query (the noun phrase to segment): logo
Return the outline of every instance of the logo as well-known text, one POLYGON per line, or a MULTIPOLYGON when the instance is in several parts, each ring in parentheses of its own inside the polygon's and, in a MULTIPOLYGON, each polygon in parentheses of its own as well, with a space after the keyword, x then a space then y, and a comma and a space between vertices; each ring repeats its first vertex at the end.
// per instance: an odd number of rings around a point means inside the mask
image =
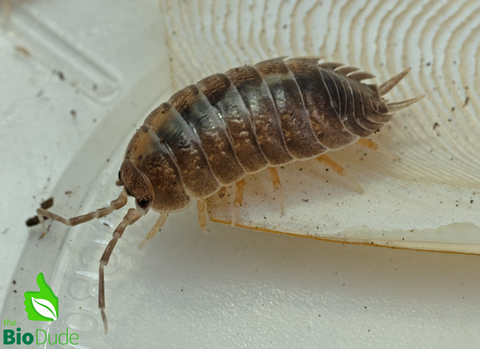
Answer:
POLYGON ((28 319, 34 321, 55 321, 58 317, 58 297, 53 292, 49 285, 46 282, 43 273, 39 273, 37 276, 37 282, 40 292, 28 291, 24 293, 25 300, 24 302, 26 311, 28 315, 28 319))
MULTIPOLYGON (((6 318, 3 322, 5 328, 3 330, 3 345, 18 345, 22 344, 29 345, 34 343, 37 345, 46 345, 47 341, 51 345, 78 345, 79 335, 67 327, 65 331, 59 334, 55 332, 42 329, 36 329, 35 333, 27 332, 22 333, 22 330, 18 321, 6 318)), ((39 292, 33 291, 28 291, 24 293, 25 301, 25 309, 29 320, 36 321, 55 321, 58 317, 58 298, 53 292, 49 285, 45 281, 43 273, 37 274, 37 283, 39 288, 39 292)))

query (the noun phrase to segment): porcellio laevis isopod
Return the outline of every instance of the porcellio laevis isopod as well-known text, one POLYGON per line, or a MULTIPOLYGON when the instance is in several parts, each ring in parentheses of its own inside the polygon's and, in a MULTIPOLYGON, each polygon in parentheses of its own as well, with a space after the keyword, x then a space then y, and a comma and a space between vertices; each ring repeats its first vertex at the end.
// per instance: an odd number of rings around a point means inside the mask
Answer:
MULTIPOLYGON (((45 231, 44 216, 72 226, 105 216, 127 204, 128 195, 135 198, 136 208, 131 208, 117 227, 100 260, 99 275, 99 305, 106 332, 107 324, 105 312, 104 269, 118 240, 127 226, 133 224, 150 210, 160 213, 158 220, 141 244, 140 248, 161 229, 169 213, 187 209, 193 200, 197 201, 198 215, 202 229, 206 231, 205 199, 234 183, 237 187, 232 215, 232 225, 235 225, 243 195, 246 175, 269 169, 274 187, 281 189, 280 179, 275 168, 299 160, 317 159, 324 162, 342 176, 346 171, 324 154, 331 150, 339 150, 356 142, 370 149, 377 149, 378 145, 364 138, 377 131, 392 118, 393 113, 420 100, 423 96, 395 103, 388 103, 382 97, 404 78, 410 69, 404 71, 379 85, 366 84, 361 82, 374 76, 340 63, 319 63, 319 58, 295 58, 286 60, 282 57, 264 61, 252 66, 247 65, 229 70, 224 74, 214 74, 175 93, 170 99, 151 112, 128 145, 116 184, 124 187, 119 197, 111 202, 109 206, 81 216, 65 219, 42 208, 36 211, 45 231)), ((281 211, 283 212, 283 200, 280 196, 281 211)))

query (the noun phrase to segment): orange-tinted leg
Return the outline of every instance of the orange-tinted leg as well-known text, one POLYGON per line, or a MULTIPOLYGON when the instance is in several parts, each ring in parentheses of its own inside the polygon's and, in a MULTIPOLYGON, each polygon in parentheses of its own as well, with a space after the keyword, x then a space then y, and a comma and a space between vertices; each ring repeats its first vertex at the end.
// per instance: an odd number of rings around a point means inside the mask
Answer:
POLYGON ((223 198, 224 197, 226 193, 227 187, 221 187, 217 195, 221 198, 223 198))
POLYGON ((234 208, 233 208, 231 225, 233 228, 236 224, 236 221, 238 217, 239 211, 239 209, 242 203, 243 199, 245 184, 246 184, 244 179, 241 180, 237 182, 236 183, 236 192, 234 200, 234 208))
POLYGON ((322 155, 318 157, 317 158, 318 161, 323 162, 330 168, 334 171, 341 176, 345 176, 355 187, 357 192, 362 193, 363 193, 363 189, 359 184, 352 176, 348 175, 347 171, 341 166, 325 155, 322 155))
POLYGON ((376 143, 368 139, 362 139, 362 138, 357 141, 357 144, 371 150, 377 150, 382 153, 398 161, 400 158, 396 155, 388 150, 382 148, 376 143))
POLYGON ((278 172, 275 167, 268 167, 269 170, 272 182, 274 189, 279 191, 278 199, 279 201, 281 214, 284 215, 284 197, 282 187, 278 173, 278 172))
POLYGON ((168 213, 161 213, 161 214, 157 221, 145 238, 139 246, 139 249, 143 248, 146 243, 150 240, 153 239, 163 226, 165 223, 168 216, 168 213))
POLYGON ((206 206, 205 202, 203 199, 197 201, 197 210, 199 222, 201 228, 204 233, 208 233, 207 222, 206 214, 205 210, 206 206))

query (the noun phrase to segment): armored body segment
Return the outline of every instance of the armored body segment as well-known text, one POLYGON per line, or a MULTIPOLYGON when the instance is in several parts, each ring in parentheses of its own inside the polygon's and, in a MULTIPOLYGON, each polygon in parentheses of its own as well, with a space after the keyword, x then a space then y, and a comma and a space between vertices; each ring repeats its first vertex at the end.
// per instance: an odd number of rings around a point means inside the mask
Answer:
POLYGON ((320 143, 316 137, 310 124, 309 114, 305 107, 303 100, 302 95, 294 76, 284 62, 283 58, 279 58, 260 62, 254 66, 260 72, 268 86, 271 93, 281 120, 281 124, 288 151, 298 160, 303 160, 318 156, 328 151, 328 149, 320 143))
MULTIPOLYGON (((173 212, 182 210, 190 206, 191 202, 189 197, 185 192, 182 183, 182 179, 173 159, 172 158, 168 149, 160 141, 156 135, 146 125, 142 125, 130 142, 128 146, 124 161, 130 163, 141 173, 144 178, 148 180, 148 185, 152 188, 154 195, 151 208, 158 212, 173 212)), ((128 190, 128 186, 124 187, 128 190)))
POLYGON ((366 137, 378 130, 391 118, 391 114, 388 113, 388 109, 381 99, 377 86, 364 84, 359 80, 373 77, 370 73, 359 72, 348 75, 348 73, 359 69, 345 66, 338 68, 329 67, 328 64, 320 64, 320 70, 329 91, 332 96, 338 96, 338 100, 334 99, 334 104, 340 116, 340 118, 349 131, 361 137, 366 137))
POLYGON ((388 108, 385 103, 381 99, 380 94, 376 85, 368 85, 364 84, 368 97, 364 98, 364 100, 368 100, 368 102, 372 108, 372 112, 366 113, 366 117, 369 121, 380 123, 384 123, 388 122, 392 118, 393 114, 389 112, 388 108))
POLYGON ((363 114, 362 108, 355 108, 362 105, 362 100, 355 100, 350 88, 347 83, 343 81, 343 77, 332 72, 322 69, 321 73, 326 85, 329 90, 335 90, 339 91, 339 102, 341 106, 339 114, 340 118, 347 130, 356 135, 362 137, 366 137, 372 134, 373 132, 364 128, 357 123, 355 119, 355 112, 361 112, 358 114, 363 114))
POLYGON ((371 134, 372 132, 361 127, 355 120, 355 104, 360 102, 355 100, 348 85, 341 81, 343 77, 320 67, 321 74, 327 88, 332 96, 338 91, 338 100, 333 98, 339 109, 339 117, 347 130, 353 134, 361 137, 365 137, 371 134))
POLYGON ((268 87, 262 77, 253 67, 247 66, 231 69, 225 73, 230 79, 240 94, 245 104, 250 111, 250 115, 258 141, 263 153, 271 165, 281 165, 294 161, 286 146, 284 137, 282 132, 280 120, 278 115, 268 87))
POLYGON ((211 168, 218 181, 223 185, 227 185, 240 180, 247 174, 238 161, 232 145, 225 129, 226 125, 219 117, 218 112, 209 102, 203 94, 195 85, 190 85, 174 94, 170 99, 168 103, 172 105, 195 132, 200 139, 202 148, 206 155, 211 168))
POLYGON ((285 62, 288 67, 293 73, 302 93, 303 99, 310 116, 310 122, 316 136, 321 144, 330 149, 340 149, 356 141, 360 138, 347 130, 341 121, 338 113, 341 107, 338 93, 335 89, 335 94, 331 96, 326 86, 318 67, 318 59, 308 58, 295 58, 285 62))
POLYGON ((163 103, 149 115, 145 121, 145 125, 149 126, 158 137, 160 141, 171 153, 177 165, 181 175, 185 189, 190 196, 195 199, 203 199, 213 194, 220 189, 220 184, 215 177, 200 144, 200 140, 178 112, 167 103, 163 103))
POLYGON ((384 124, 382 123, 376 123, 371 121, 367 119, 366 114, 369 108, 364 104, 368 103, 368 96, 366 93, 364 85, 359 82, 354 81, 349 84, 350 89, 353 96, 354 102, 352 106, 355 110, 353 114, 356 123, 363 128, 374 132, 379 130, 384 124))
POLYGON ((269 162, 265 157, 258 143, 250 117, 250 113, 244 103, 242 98, 235 87, 225 74, 214 74, 200 81, 197 85, 202 92, 207 98, 211 105, 215 107, 221 114, 227 126, 227 131, 233 143, 237 157, 243 167, 247 173, 253 173, 261 171, 269 166, 269 162))

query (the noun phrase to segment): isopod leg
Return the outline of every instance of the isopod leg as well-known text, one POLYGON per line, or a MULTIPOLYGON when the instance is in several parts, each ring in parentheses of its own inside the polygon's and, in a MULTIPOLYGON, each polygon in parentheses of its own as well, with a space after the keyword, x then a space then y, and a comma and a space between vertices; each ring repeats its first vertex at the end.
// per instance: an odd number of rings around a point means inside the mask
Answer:
POLYGON ((269 170, 272 182, 274 189, 279 191, 278 200, 279 200, 281 215, 284 215, 284 197, 282 187, 278 173, 278 172, 275 167, 268 167, 269 170))
POLYGON ((112 201, 108 207, 101 208, 87 214, 74 217, 67 219, 46 210, 42 208, 37 209, 37 214, 43 228, 43 233, 40 239, 46 234, 46 230, 43 216, 60 222, 66 225, 70 226, 74 226, 91 220, 96 218, 100 218, 108 215, 114 211, 119 209, 126 205, 127 201, 127 193, 123 189, 118 198, 112 201))
POLYGON ((109 259, 116 244, 118 240, 122 235, 126 227, 136 222, 142 215, 146 214, 146 212, 141 212, 135 209, 130 208, 120 224, 117 227, 113 233, 113 237, 112 238, 105 249, 103 254, 100 260, 99 271, 99 292, 98 305, 101 312, 102 319, 104 324, 105 334, 108 330, 108 324, 105 312, 105 299, 104 276, 104 267, 108 265, 109 259))
POLYGON ((222 198, 224 197, 226 193, 227 187, 224 187, 222 186, 217 194, 218 194, 219 197, 222 198))
POLYGON ((362 193, 363 193, 363 189, 359 184, 352 176, 348 175, 347 171, 341 166, 325 155, 322 155, 318 157, 317 158, 318 161, 323 162, 330 168, 334 171, 341 176, 345 176, 355 187, 357 192, 362 193))
POLYGON ((392 152, 386 149, 381 148, 378 144, 370 140, 360 138, 357 142, 358 145, 362 146, 371 150, 377 150, 381 153, 386 155, 397 161, 401 159, 400 158, 392 152))
POLYGON ((161 213, 161 214, 157 221, 145 238, 139 246, 139 249, 143 248, 146 243, 150 240, 153 239, 163 226, 165 223, 168 216, 168 213, 161 213))
POLYGON ((236 192, 234 202, 234 208, 233 208, 231 225, 233 228, 236 224, 236 221, 238 217, 240 207, 243 200, 244 191, 245 185, 245 180, 243 179, 237 182, 236 183, 236 192))
POLYGON ((201 228, 204 233, 208 233, 207 222, 206 214, 205 210, 206 206, 205 202, 203 199, 197 201, 197 210, 199 223, 201 228))

